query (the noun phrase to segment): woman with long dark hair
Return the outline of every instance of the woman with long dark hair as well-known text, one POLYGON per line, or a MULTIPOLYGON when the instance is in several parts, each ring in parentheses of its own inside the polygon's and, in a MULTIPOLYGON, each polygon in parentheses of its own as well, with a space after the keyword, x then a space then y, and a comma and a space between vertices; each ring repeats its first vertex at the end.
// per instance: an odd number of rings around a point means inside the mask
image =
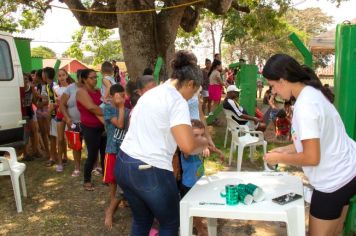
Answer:
POLYGON ((340 235, 349 205, 349 201, 356 193, 356 143, 347 134, 339 114, 331 102, 332 98, 322 85, 312 69, 301 65, 293 58, 284 54, 276 54, 268 60, 263 70, 263 74, 272 88, 272 93, 276 93, 286 100, 295 97, 296 101, 294 107, 291 133, 294 144, 285 147, 275 148, 265 155, 264 159, 270 164, 284 163, 290 165, 302 166, 305 173, 314 189, 311 201, 309 221, 309 236, 340 235))
POLYGON ((209 91, 209 100, 212 101, 211 111, 214 111, 216 107, 220 104, 221 100, 222 92, 224 83, 223 82, 221 76, 222 69, 222 65, 220 60, 215 59, 212 64, 212 65, 208 74, 209 80, 208 93, 209 91))

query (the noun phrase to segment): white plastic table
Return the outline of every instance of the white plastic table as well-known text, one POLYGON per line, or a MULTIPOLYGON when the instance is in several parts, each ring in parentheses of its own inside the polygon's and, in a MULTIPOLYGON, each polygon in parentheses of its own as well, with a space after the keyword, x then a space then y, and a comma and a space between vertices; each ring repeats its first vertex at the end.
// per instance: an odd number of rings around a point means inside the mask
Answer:
POLYGON ((278 172, 220 172, 214 175, 202 177, 184 197, 180 202, 180 236, 192 236, 192 219, 194 216, 207 218, 209 236, 217 236, 217 218, 249 220, 274 221, 287 222, 287 231, 289 236, 305 236, 305 221, 304 202, 303 198, 297 200, 284 205, 279 205, 271 201, 271 199, 291 192, 299 194, 303 196, 303 187, 301 178, 284 173, 278 172), (249 205, 245 205, 241 203, 235 206, 226 205, 225 198, 220 197, 220 192, 224 189, 226 184, 238 184, 241 183, 252 183, 262 188, 266 195, 265 200, 261 202, 249 205))

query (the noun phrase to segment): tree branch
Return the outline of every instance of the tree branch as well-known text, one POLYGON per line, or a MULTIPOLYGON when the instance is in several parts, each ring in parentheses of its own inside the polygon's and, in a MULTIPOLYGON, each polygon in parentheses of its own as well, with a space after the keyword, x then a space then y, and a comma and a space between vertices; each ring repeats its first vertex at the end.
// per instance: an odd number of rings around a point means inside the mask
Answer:
POLYGON ((170 43, 175 41, 179 25, 180 25, 184 11, 184 9, 182 8, 174 8, 176 9, 165 10, 161 11, 157 16, 157 32, 161 39, 163 39, 162 42, 158 42, 162 47, 163 48, 167 48, 167 47, 170 43))
MULTIPOLYGON (((89 12, 84 12, 72 11, 73 15, 75 16, 81 26, 96 26, 101 28, 110 29, 119 27, 118 26, 117 14, 101 14, 89 12)), ((100 11, 116 11, 116 7, 112 0, 106 5, 104 5, 96 0, 92 6, 88 9, 82 4, 80 0, 59 0, 64 3, 71 9, 87 10, 100 11)))
POLYGON ((22 0, 21 3, 31 8, 34 8, 39 10, 43 12, 44 12, 49 9, 50 9, 49 3, 50 4, 53 0, 49 0, 45 2, 34 0, 22 0))
POLYGON ((203 3, 205 3, 203 6, 212 12, 217 15, 222 15, 226 13, 229 9, 231 6, 232 0, 208 0, 203 3))
POLYGON ((180 25, 185 32, 191 32, 195 30, 195 29, 198 25, 200 17, 199 9, 194 9, 191 7, 186 7, 183 14, 180 24, 180 25))
POLYGON ((250 8, 247 6, 240 6, 238 2, 237 1, 233 1, 231 4, 231 7, 238 11, 244 12, 246 13, 250 13, 250 8))

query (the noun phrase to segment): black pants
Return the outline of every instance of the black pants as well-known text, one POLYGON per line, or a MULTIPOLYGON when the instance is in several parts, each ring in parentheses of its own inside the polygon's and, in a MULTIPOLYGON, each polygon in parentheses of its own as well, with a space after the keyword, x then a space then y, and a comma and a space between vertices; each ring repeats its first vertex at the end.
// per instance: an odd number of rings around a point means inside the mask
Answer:
POLYGON ((99 152, 100 150, 100 156, 101 166, 103 170, 104 168, 105 149, 106 147, 106 136, 104 136, 104 126, 98 127, 94 127, 96 128, 86 126, 82 124, 81 123, 81 127, 83 132, 84 139, 87 147, 88 155, 87 159, 84 166, 84 183, 92 182, 91 181, 91 173, 99 152))

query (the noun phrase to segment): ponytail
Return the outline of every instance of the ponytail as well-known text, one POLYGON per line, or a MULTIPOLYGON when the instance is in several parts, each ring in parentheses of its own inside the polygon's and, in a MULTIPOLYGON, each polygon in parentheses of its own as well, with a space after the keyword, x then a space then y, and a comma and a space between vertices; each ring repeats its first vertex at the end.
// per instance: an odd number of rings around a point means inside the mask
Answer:
POLYGON ((301 81, 303 83, 306 85, 310 86, 321 91, 326 98, 332 103, 334 102, 334 95, 330 89, 323 86, 320 80, 312 69, 305 65, 302 65, 302 67, 304 71, 306 74, 305 80, 301 81))
POLYGON ((209 78, 212 73, 217 67, 217 66, 221 65, 221 61, 216 59, 215 58, 210 69, 208 73, 208 76, 209 78))

